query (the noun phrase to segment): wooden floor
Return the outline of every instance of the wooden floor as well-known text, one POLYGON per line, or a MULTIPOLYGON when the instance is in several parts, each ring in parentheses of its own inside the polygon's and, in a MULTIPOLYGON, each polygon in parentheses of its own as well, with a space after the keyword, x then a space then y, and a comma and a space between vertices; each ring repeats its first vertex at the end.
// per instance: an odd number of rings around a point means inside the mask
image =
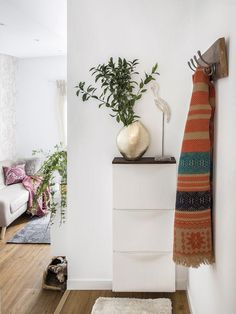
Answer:
POLYGON ((65 295, 56 291, 47 291, 41 289, 42 275, 43 271, 49 262, 51 257, 50 245, 6 244, 5 242, 24 226, 28 220, 26 217, 21 217, 8 228, 6 234, 4 241, 0 241, 0 314, 58 314, 90 314, 93 305, 99 296, 106 296, 150 298, 166 297, 172 299, 173 314, 190 314, 185 291, 178 291, 175 293, 114 293, 110 291, 66 291, 65 295))
POLYGON ((46 291, 41 289, 42 275, 45 268, 49 262, 51 257, 50 245, 40 244, 6 244, 5 242, 10 238, 25 225, 29 218, 25 217, 19 217, 7 230, 4 241, 0 241, 0 314, 41 314, 46 313, 50 314, 54 312, 62 296, 62 293, 55 291, 46 291))
POLYGON ((114 293, 111 291, 104 291, 98 290, 100 291, 71 291, 69 292, 63 305, 60 304, 58 307, 59 311, 56 312, 56 314, 90 314, 92 309, 93 305, 98 297, 124 297, 147 298, 170 298, 172 302, 173 314, 190 314, 186 295, 186 291, 178 291, 174 293, 114 293))

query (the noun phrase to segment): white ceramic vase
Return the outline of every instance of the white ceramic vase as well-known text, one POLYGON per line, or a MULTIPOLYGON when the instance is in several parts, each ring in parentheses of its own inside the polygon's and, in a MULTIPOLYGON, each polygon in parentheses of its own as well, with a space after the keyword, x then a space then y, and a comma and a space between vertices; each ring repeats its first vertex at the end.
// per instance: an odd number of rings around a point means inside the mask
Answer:
POLYGON ((125 159, 130 160, 136 160, 142 157, 143 154, 145 153, 149 146, 150 142, 150 136, 148 131, 144 125, 139 121, 136 121, 129 125, 122 128, 118 134, 117 137, 117 146, 120 152, 125 159))

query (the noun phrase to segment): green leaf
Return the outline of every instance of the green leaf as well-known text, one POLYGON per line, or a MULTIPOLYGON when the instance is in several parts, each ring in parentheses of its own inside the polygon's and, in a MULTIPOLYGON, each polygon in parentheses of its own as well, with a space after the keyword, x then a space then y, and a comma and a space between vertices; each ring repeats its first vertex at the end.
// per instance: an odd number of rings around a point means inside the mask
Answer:
POLYGON ((144 80, 144 84, 146 85, 147 84, 152 80, 154 79, 150 76, 148 77, 144 80))
POLYGON ((157 69, 158 65, 157 62, 152 68, 152 73, 155 73, 157 69))
POLYGON ((96 95, 97 88, 90 85, 86 87, 85 82, 80 82, 75 92, 77 96, 81 97, 84 102, 92 98, 98 100, 99 108, 104 105, 112 111, 112 114, 108 113, 118 122, 122 122, 124 125, 128 125, 137 119, 138 117, 135 113, 134 107, 137 100, 141 99, 142 95, 148 90, 144 86, 154 79, 154 78, 157 73, 157 64, 153 65, 151 74, 145 72, 143 78, 138 79, 139 72, 136 71, 136 67, 139 62, 137 58, 132 61, 119 57, 114 60, 111 56, 106 64, 104 63, 90 69, 91 73, 94 77, 95 82, 99 86, 100 92, 96 95))
POLYGON ((134 67, 135 66, 138 64, 139 64, 138 59, 134 59, 132 63, 134 67))
POLYGON ((103 94, 106 95, 106 93, 108 89, 108 88, 107 86, 104 90, 103 94))
POLYGON ((95 78, 95 82, 96 82, 102 77, 104 76, 102 74, 98 74, 95 78))
POLYGON ((108 84, 109 83, 105 82, 100 86, 103 87, 104 87, 108 85, 108 84))
MULTIPOLYGON (((109 103, 109 101, 112 96, 112 94, 110 94, 107 98, 106 102, 109 103)), ((111 104, 112 107, 114 104, 111 104)))
POLYGON ((84 88, 85 82, 80 82, 79 85, 79 87, 82 91, 84 88))
POLYGON ((88 87, 87 89, 87 93, 88 91, 89 93, 93 91, 94 90, 93 87, 88 87))

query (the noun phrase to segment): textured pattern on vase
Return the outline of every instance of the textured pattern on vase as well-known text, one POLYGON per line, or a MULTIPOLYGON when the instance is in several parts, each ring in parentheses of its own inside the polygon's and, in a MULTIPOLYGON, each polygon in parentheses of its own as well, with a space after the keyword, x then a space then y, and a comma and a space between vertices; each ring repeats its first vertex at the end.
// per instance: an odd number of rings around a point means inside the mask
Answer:
POLYGON ((188 267, 197 267, 203 264, 210 264, 214 262, 214 258, 212 244, 212 223, 211 219, 212 199, 212 163, 213 141, 213 127, 215 103, 215 89, 204 70, 199 68, 193 76, 193 90, 183 141, 178 171, 175 219, 174 229, 174 250, 173 259, 177 264, 181 264, 188 267))

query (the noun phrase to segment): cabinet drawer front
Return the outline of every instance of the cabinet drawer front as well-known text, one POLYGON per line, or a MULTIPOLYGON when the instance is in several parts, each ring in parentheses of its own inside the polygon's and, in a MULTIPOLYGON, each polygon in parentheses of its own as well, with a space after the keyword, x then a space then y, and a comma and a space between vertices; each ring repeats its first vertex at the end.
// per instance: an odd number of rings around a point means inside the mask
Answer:
POLYGON ((113 291, 122 291, 165 292, 170 292, 175 291, 175 265, 172 260, 172 254, 144 253, 122 253, 114 252, 113 255, 113 291))
POLYGON ((146 208, 151 209, 165 209, 174 208, 176 192, 176 169, 175 165, 167 165, 163 164, 159 165, 136 165, 133 164, 129 165, 113 165, 113 207, 120 209, 142 209, 146 208))
POLYGON ((172 251, 173 243, 173 230, 174 210, 113 210, 113 249, 119 251, 157 251, 168 252, 172 251))

